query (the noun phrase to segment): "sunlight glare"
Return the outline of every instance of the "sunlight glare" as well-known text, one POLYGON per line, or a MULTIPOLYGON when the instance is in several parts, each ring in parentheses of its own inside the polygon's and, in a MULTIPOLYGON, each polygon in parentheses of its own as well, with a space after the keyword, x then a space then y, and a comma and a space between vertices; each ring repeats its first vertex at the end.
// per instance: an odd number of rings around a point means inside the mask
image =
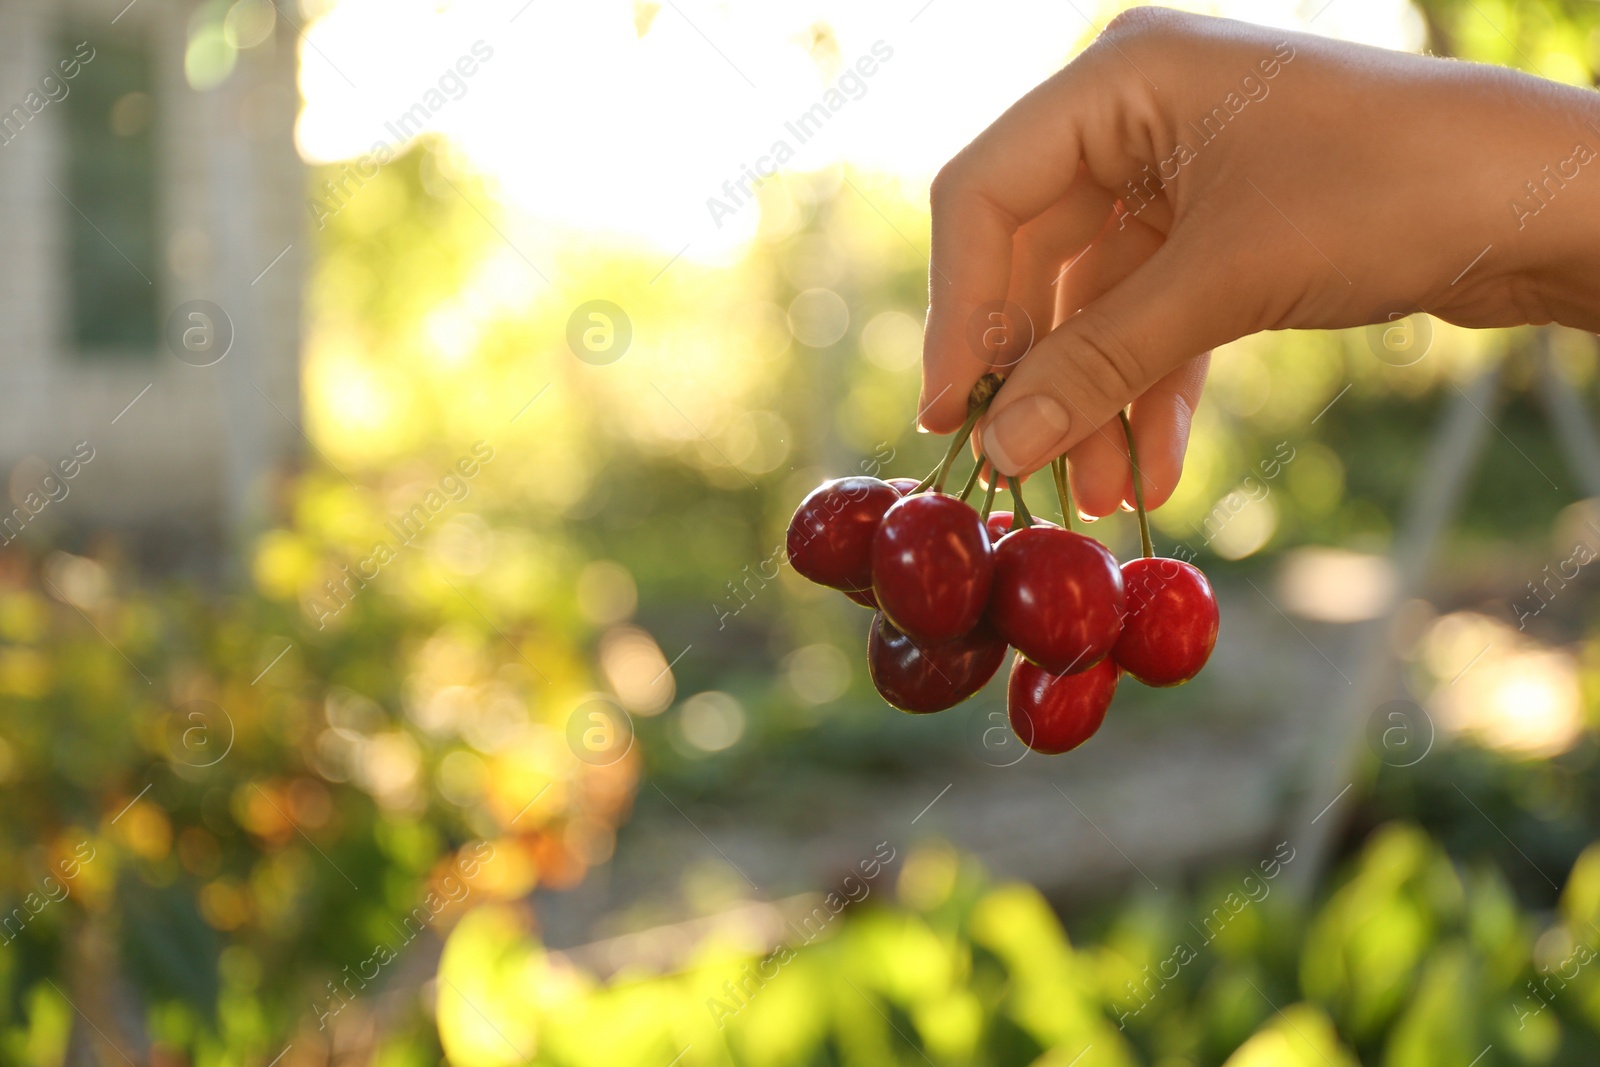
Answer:
MULTIPOLYGON (((308 27, 300 72, 305 105, 296 133, 301 153, 313 163, 358 157, 378 142, 401 143, 396 120, 420 103, 438 103, 425 128, 447 136, 494 182, 509 207, 569 230, 648 244, 702 262, 726 262, 757 234, 759 210, 737 185, 782 143, 793 152, 783 171, 812 172, 842 161, 925 184, 941 164, 1028 89, 1051 74, 1095 33, 1074 7, 1036 0, 998 0, 979 9, 956 0, 913 0, 882 6, 820 0, 737 4, 684 0, 640 21, 627 0, 594 0, 582 4, 436 3, 429 0, 341 0, 308 27), (803 141, 791 127, 863 59, 874 73, 847 81, 844 103, 803 141), (451 74, 476 45, 479 58, 470 78, 451 74), (731 210, 724 214, 709 206, 714 197, 731 210)), ((1405 0, 1341 0, 1293 5, 1277 0, 1225 0, 1182 5, 1272 25, 1294 26, 1391 47, 1416 47, 1421 23, 1405 0)), ((1085 6, 1102 26, 1117 8, 1085 6)))

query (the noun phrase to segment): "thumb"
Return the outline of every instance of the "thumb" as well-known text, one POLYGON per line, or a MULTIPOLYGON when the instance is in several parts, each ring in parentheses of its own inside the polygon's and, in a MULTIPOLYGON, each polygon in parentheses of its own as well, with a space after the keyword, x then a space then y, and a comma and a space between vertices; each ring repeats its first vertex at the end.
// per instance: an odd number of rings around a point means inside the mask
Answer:
POLYGON ((1194 238, 1180 239, 1176 233, 1138 269, 1044 338, 1024 357, 992 403, 981 439, 985 455, 1003 475, 1028 475, 1089 436, 1150 387, 1194 355, 1230 341, 1253 329, 1237 274, 1219 286, 1215 264, 1197 250, 1208 242, 1194 238))

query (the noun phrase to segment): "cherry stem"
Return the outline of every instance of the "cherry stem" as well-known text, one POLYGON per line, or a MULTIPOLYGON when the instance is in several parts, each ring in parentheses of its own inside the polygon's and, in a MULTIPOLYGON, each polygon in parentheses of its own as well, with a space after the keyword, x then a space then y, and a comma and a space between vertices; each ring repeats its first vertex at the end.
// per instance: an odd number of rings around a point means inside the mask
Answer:
MULTIPOLYGON (((986 523, 991 513, 998 483, 999 475, 991 469, 990 476, 986 489, 980 518, 986 523)), ((978 470, 982 469, 986 461, 984 457, 980 455, 978 462, 978 470)))
POLYGON ((984 462, 981 456, 980 456, 973 469, 959 496, 959 500, 966 501, 972 492, 979 478, 984 462))
MULTIPOLYGON (((987 409, 1003 381, 998 375, 991 373, 983 376, 975 383, 968 397, 968 415, 952 441, 943 460, 933 476, 931 486, 935 492, 943 492, 946 479, 954 461, 971 436, 977 421, 987 409)), ((919 486, 919 491, 927 486, 919 486)))
POLYGON ((1145 558, 1154 557, 1153 545, 1145 506, 1141 475, 1133 432, 1126 411, 1119 411, 1119 415, 1124 431, 1128 448, 1136 510, 1139 524, 1142 552, 1145 558))
POLYGON ((1008 477, 1008 482, 1014 503, 1013 529, 1027 529, 1033 525, 1034 521, 1023 499, 1020 479, 1016 477, 1008 477))
POLYGON ((955 460, 969 439, 981 411, 969 412, 965 421, 952 440, 947 452, 935 473, 932 483, 932 489, 942 494, 948 473, 955 460))
POLYGON ((937 467, 921 480, 914 489, 904 495, 908 496, 913 495, 923 492, 931 487, 938 473, 937 467))
POLYGON ((1065 454, 1056 457, 1052 462, 1052 470, 1062 514, 1064 528, 1072 531, 1072 498, 1068 484, 1065 454))

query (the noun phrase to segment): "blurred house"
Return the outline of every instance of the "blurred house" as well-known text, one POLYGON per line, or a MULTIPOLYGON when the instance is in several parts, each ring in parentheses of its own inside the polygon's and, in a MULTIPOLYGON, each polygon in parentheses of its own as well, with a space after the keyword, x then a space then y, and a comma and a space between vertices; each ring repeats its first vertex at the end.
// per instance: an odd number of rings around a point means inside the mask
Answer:
POLYGON ((179 0, 0 0, 0 345, 0 468, 7 480, 0 539, 8 543, 113 529, 143 547, 164 546, 170 556, 204 542, 217 544, 262 513, 271 473, 299 452, 299 290, 307 249, 303 171, 294 146, 296 31, 268 0, 200 3, 179 0))

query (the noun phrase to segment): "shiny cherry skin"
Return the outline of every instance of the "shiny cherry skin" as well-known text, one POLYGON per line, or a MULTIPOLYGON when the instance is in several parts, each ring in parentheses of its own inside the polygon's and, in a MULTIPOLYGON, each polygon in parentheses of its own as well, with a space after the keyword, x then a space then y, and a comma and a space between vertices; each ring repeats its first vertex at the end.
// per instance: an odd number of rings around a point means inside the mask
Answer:
MULTIPOLYGON (((876 611, 879 606, 875 595, 872 589, 869 587, 856 590, 843 590, 844 594, 850 599, 860 605, 876 611)), ((887 479, 887 484, 896 489, 902 497, 912 493, 921 483, 916 479, 899 477, 887 479)))
MULTIPOLYGON (((1011 530, 1013 521, 1013 513, 1009 511, 992 511, 986 520, 985 525, 992 543, 996 543, 1011 530)), ((1046 520, 1034 518, 1033 525, 1049 528, 1057 528, 1055 524, 1046 520)))
POLYGON ((994 563, 989 537, 977 512, 954 496, 927 492, 902 499, 886 512, 872 541, 871 568, 873 589, 881 609, 895 627, 920 644, 933 645, 952 640, 971 630, 983 615, 989 596, 994 563))
POLYGON ((792 519, 787 532, 787 552, 795 571, 813 582, 847 591, 871 588, 870 550, 873 536, 885 512, 902 498, 898 490, 879 479, 857 476, 825 482, 803 500, 792 519))
POLYGON ((880 695, 892 706, 909 713, 927 713, 946 710, 974 695, 994 676, 1006 656, 1007 644, 982 623, 955 640, 935 645, 920 645, 896 629, 881 613, 874 618, 868 641, 868 671, 880 695))
POLYGON ((1036 526, 1007 533, 995 547, 995 573, 988 614, 997 632, 1029 659, 1051 673, 1064 674, 1086 670, 1107 656, 1119 637, 1124 606, 1123 576, 1114 557, 1096 540, 1070 531, 1036 526))
POLYGON ((1087 670, 1071 675, 1050 674, 1018 653, 1014 660, 1008 683, 1007 700, 1008 713, 1013 732, 1028 747, 1043 754, 1056 755, 1078 747, 1099 729, 1116 690, 1121 671, 1112 659, 1106 658, 1087 670))
POLYGON ((1162 687, 1177 686, 1195 677, 1205 665, 1214 647, 1219 629, 1219 612, 1213 591, 1203 573, 1186 562, 1166 558, 1138 558, 1123 564, 1122 571, 1127 598, 1122 632, 1111 655, 1125 671, 1148 686, 1162 687))
MULTIPOLYGON (((871 588, 841 590, 850 599, 860 605, 876 611, 878 607, 877 600, 871 588)), ((887 479, 887 483, 897 491, 902 497, 910 494, 919 487, 921 481, 911 478, 898 477, 887 479)), ((992 540, 999 535, 992 535, 992 540)))

